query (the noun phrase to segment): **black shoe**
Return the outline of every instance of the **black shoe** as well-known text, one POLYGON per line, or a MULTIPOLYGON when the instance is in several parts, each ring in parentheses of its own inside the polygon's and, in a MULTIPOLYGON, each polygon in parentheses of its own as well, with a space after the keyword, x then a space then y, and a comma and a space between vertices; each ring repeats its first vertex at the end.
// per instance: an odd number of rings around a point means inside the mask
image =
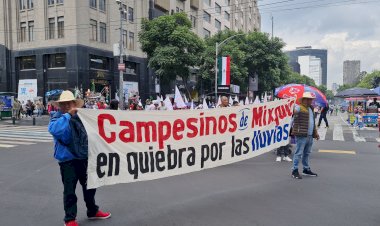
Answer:
POLYGON ((304 169, 303 171, 303 175, 308 176, 310 176, 317 177, 318 175, 310 170, 311 169, 304 169))
POLYGON ((292 177, 295 179, 302 179, 301 175, 299 174, 298 170, 293 170, 292 173, 292 177))

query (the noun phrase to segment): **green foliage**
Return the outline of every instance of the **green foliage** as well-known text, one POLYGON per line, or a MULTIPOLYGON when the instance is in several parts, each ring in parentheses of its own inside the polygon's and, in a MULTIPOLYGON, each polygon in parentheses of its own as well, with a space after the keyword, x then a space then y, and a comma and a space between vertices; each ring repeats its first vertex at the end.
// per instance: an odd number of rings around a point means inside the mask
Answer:
POLYGON ((371 89, 378 87, 380 82, 380 71, 379 71, 376 70, 369 74, 368 74, 359 82, 358 87, 364 88, 371 89))
POLYGON ((191 67, 199 65, 200 61, 200 56, 204 49, 204 45, 203 40, 199 38, 196 34, 191 31, 191 22, 184 13, 179 13, 172 15, 167 15, 161 16, 153 20, 143 20, 142 25, 142 29, 138 36, 143 50, 148 56, 148 66, 154 70, 155 72, 164 82, 176 79, 176 76, 180 76, 186 85, 188 79, 190 66, 191 67))
MULTIPOLYGON (((259 93, 266 91, 270 91, 283 84, 289 74, 286 55, 281 51, 285 44, 279 38, 270 39, 267 34, 258 32, 252 32, 245 35, 237 36, 222 45, 219 49, 219 56, 231 55, 231 83, 240 86, 241 90, 245 91, 247 89, 248 81, 248 76, 254 76, 257 72, 259 79, 259 93)), ((220 43, 229 37, 241 33, 228 30, 224 30, 207 39, 206 40, 206 49, 202 57, 202 63, 200 68, 202 79, 214 81, 215 75, 215 46, 216 42, 220 43)))
POLYGON ((358 84, 351 84, 353 85, 349 84, 344 84, 346 85, 342 85, 337 89, 337 93, 338 92, 351 88, 358 86, 356 85, 358 84))
POLYGON ((327 90, 325 94, 327 99, 330 100, 334 99, 334 95, 332 91, 331 90, 327 90))
POLYGON ((283 82, 286 84, 292 83, 299 84, 305 84, 310 86, 317 87, 314 80, 311 78, 307 76, 298 74, 299 73, 293 72, 289 72, 289 76, 287 77, 286 81, 283 82))

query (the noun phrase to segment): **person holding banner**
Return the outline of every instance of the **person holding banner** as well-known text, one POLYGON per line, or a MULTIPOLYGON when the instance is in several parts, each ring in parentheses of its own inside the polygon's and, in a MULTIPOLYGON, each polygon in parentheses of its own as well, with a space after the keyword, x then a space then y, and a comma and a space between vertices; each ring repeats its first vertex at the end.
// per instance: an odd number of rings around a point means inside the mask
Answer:
POLYGON ((76 99, 71 91, 63 91, 58 100, 54 104, 59 106, 59 110, 52 118, 49 124, 48 129, 54 138, 55 146, 55 151, 54 156, 59 162, 61 176, 64 187, 64 204, 65 216, 64 220, 66 226, 77 226, 76 218, 77 212, 77 197, 75 193, 77 182, 79 181, 82 186, 83 194, 87 209, 87 215, 89 219, 106 219, 110 217, 110 213, 100 211, 95 202, 95 197, 96 189, 87 189, 87 176, 88 154, 88 140, 86 131, 82 123, 77 114, 77 108, 83 107, 84 101, 80 99, 76 99))
POLYGON ((222 96, 221 99, 221 104, 217 106, 219 107, 217 108, 230 107, 229 100, 227 96, 222 96))
POLYGON ((314 112, 312 107, 312 103, 315 98, 314 94, 310 92, 305 92, 300 100, 301 104, 295 107, 294 114, 294 120, 291 134, 296 137, 296 150, 294 154, 293 159, 292 177, 296 179, 303 179, 299 173, 298 168, 298 163, 302 158, 303 170, 303 175, 312 176, 317 176, 317 174, 311 171, 309 164, 309 156, 312 150, 313 138, 318 140, 319 136, 317 130, 316 131, 314 112))

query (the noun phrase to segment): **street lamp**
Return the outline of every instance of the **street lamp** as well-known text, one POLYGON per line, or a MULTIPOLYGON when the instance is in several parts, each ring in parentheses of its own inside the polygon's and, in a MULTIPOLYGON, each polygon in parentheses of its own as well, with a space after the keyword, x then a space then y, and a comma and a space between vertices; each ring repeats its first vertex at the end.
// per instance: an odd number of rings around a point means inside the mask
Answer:
POLYGON ((231 36, 224 40, 220 43, 216 42, 215 47, 216 47, 215 56, 215 100, 216 102, 218 98, 217 95, 217 73, 218 73, 217 69, 218 65, 217 64, 218 60, 219 48, 220 47, 226 43, 228 41, 233 38, 238 36, 245 35, 244 33, 241 33, 231 36))
MULTIPOLYGON (((120 0, 116 0, 116 2, 119 6, 120 16, 120 31, 119 50, 119 64, 123 64, 123 50, 124 52, 123 43, 123 32, 122 27, 123 17, 123 13, 127 13, 123 11, 123 6, 120 0)), ((123 81, 124 83, 123 74, 123 70, 120 69, 122 68, 118 68, 119 70, 119 107, 122 111, 124 108, 124 98, 123 81)))

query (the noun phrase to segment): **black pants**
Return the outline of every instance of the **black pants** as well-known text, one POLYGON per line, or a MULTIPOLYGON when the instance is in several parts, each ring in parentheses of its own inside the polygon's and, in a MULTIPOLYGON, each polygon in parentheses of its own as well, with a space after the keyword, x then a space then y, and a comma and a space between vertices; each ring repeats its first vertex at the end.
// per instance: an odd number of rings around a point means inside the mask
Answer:
POLYGON ((318 128, 321 124, 322 119, 323 119, 326 125, 326 127, 329 127, 327 119, 327 113, 321 113, 320 116, 318 126, 318 128))
POLYGON ((87 179, 87 159, 85 160, 73 160, 61 163, 59 163, 62 180, 64 187, 63 197, 64 204, 65 216, 64 221, 67 222, 76 219, 77 211, 77 197, 75 193, 76 187, 78 180, 82 186, 83 194, 87 209, 87 216, 90 217, 94 216, 97 212, 99 208, 95 203, 95 197, 96 189, 87 189, 86 185, 87 179))
POLYGON ((291 153, 291 145, 289 144, 284 146, 283 146, 277 149, 277 156, 281 157, 283 156, 285 157, 290 155, 291 153))

